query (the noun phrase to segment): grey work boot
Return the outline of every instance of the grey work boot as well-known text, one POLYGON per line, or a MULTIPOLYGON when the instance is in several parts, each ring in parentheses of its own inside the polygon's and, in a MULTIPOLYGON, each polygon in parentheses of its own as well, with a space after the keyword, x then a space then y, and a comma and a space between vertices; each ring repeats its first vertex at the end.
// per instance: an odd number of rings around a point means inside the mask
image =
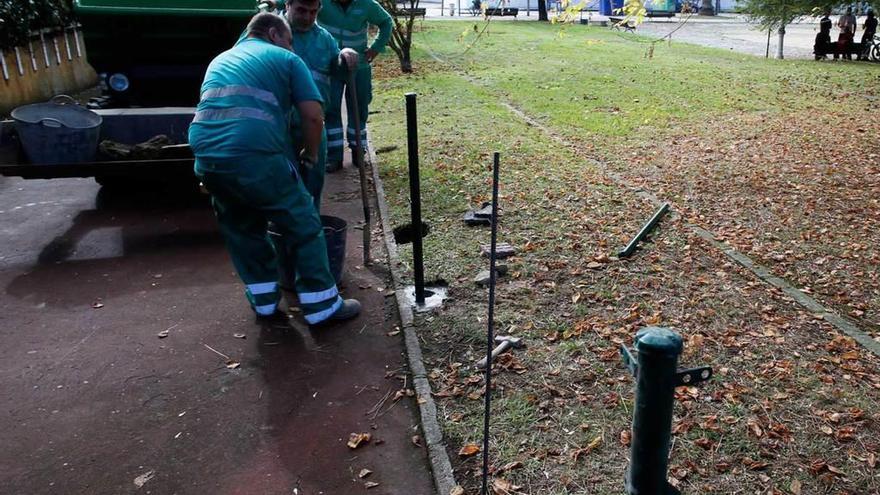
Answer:
POLYGON ((341 160, 339 161, 330 161, 326 163, 325 172, 328 173, 333 173, 338 171, 342 169, 343 165, 343 164, 341 160))
POLYGON ((361 310, 361 305, 359 301, 355 299, 346 299, 336 312, 328 318, 314 326, 319 326, 332 325, 332 324, 352 319, 358 316, 361 310))

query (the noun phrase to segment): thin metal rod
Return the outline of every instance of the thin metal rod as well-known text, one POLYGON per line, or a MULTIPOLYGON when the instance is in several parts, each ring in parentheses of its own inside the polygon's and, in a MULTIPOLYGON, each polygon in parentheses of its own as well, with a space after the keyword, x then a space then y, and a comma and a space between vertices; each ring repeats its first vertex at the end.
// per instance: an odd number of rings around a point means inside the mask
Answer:
POLYGON ((630 242, 625 248, 618 253, 618 256, 622 258, 630 256, 635 250, 639 242, 643 240, 655 227, 656 225, 669 208, 669 203, 664 203, 655 213, 648 222, 644 225, 640 231, 630 242))
POLYGON ((354 163, 359 172, 360 187, 362 200, 364 218, 363 235, 363 257, 365 265, 369 265, 371 258, 370 252, 371 236, 371 221, 368 190, 364 159, 364 150, 361 133, 362 133, 356 87, 356 80, 354 71, 350 70, 348 76, 346 87, 348 95, 348 103, 352 110, 351 114, 353 117, 357 144, 353 153, 353 157, 354 163))
POLYGON ((419 163, 416 100, 416 93, 409 93, 405 94, 406 102, 407 130, 410 189, 411 217, 411 225, 414 233, 413 238, 414 278, 416 305, 424 305, 425 301, 422 232, 419 163))
POLYGON ((485 371, 485 399, 483 444, 482 495, 488 495, 489 439, 489 432, 491 404, 491 386, 492 354, 494 339, 494 317, 496 274, 497 215, 498 211, 499 171, 500 152, 495 152, 493 156, 492 210, 491 217, 490 270, 487 344, 486 349, 487 355, 486 359, 487 365, 485 371))

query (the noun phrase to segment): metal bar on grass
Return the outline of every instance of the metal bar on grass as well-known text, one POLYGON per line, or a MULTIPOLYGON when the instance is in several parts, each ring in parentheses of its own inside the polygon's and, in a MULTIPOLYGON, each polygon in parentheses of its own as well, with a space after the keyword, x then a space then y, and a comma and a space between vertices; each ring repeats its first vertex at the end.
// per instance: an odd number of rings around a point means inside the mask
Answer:
POLYGON ((642 228, 639 232, 630 242, 625 248, 618 253, 618 257, 622 258, 629 257, 635 250, 639 242, 640 242, 652 232, 661 218, 666 214, 669 209, 669 203, 664 203, 654 214, 651 218, 642 228))
POLYGON ((491 385, 492 353, 494 345, 494 316, 496 276, 497 217, 498 207, 499 173, 500 153, 496 151, 493 156, 492 210, 491 219, 490 270, 488 320, 485 377, 485 399, 483 445, 482 486, 482 495, 488 495, 489 430, 491 405, 491 385))

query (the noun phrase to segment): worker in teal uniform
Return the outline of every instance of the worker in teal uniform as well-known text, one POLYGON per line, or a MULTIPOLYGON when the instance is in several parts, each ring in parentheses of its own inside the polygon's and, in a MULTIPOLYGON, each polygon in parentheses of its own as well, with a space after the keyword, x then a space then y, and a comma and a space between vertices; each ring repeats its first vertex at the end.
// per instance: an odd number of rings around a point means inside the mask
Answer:
MULTIPOLYGON (((354 76, 361 124, 361 141, 366 147, 367 137, 366 126, 369 113, 368 109, 372 98, 372 76, 371 63, 379 53, 384 51, 392 31, 392 17, 374 0, 326 0, 318 15, 318 23, 333 35, 341 48, 352 48, 360 54, 359 66, 354 76), (371 25, 378 26, 380 32, 372 44, 368 45, 368 30, 371 25)), ((328 143, 327 171, 332 172, 342 167, 344 146, 346 137, 350 148, 357 146, 352 108, 348 107, 348 126, 344 137, 341 114, 341 106, 347 82, 336 80, 331 81, 330 99, 326 104, 326 128, 328 143)))
MULTIPOLYGON (((330 100, 331 79, 346 80, 349 71, 358 69, 359 54, 351 48, 340 49, 337 42, 330 33, 316 23, 317 16, 322 7, 321 0, 288 0, 285 14, 293 33, 293 51, 302 58, 310 70, 314 81, 326 103, 330 100)), ((327 152, 326 127, 325 129, 317 162, 311 169, 300 168, 306 187, 314 199, 316 208, 320 213, 320 200, 324 182, 327 152)), ((302 135, 300 131, 298 114, 294 113, 291 120, 294 146, 297 150, 302 147, 302 135)), ((279 8, 284 2, 279 0, 279 8)), ((269 6, 276 7, 273 1, 269 6)))
POLYGON ((201 96, 189 133, 189 142, 196 158, 195 172, 210 193, 218 222, 237 272, 246 286, 245 294, 258 317, 283 319, 288 316, 278 308, 281 295, 278 285, 277 257, 267 234, 267 224, 271 221, 279 231, 289 251, 296 254, 296 293, 305 320, 313 325, 353 318, 361 311, 359 301, 341 299, 329 268, 322 224, 292 160, 288 116, 294 104, 301 118, 304 146, 299 159, 313 163, 317 161, 323 124, 322 98, 306 65, 291 50, 292 32, 284 18, 270 13, 259 13, 248 24, 247 37, 231 49, 217 56, 208 67, 201 89, 201 96))

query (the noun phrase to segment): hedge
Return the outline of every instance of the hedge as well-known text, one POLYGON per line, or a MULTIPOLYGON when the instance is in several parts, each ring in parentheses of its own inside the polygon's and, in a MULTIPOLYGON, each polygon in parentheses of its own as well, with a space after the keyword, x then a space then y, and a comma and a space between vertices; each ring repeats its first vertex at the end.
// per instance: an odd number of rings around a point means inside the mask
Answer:
POLYGON ((0 48, 7 49, 27 43, 29 33, 48 28, 59 28, 69 24, 74 20, 71 0, 0 0, 0 48))

